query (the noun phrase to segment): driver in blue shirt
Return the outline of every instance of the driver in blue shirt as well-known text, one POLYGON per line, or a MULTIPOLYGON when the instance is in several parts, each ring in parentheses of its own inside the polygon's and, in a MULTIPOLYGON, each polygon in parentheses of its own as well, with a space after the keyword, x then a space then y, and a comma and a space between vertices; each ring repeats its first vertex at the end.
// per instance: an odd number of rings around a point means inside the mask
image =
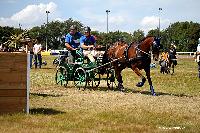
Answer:
POLYGON ((80 39, 82 35, 81 33, 77 31, 77 27, 76 25, 72 25, 69 30, 69 32, 65 37, 65 44, 66 48, 70 51, 68 55, 73 61, 74 62, 77 57, 81 55, 77 55, 76 53, 76 49, 80 48, 80 39))
POLYGON ((81 33, 77 31, 77 26, 73 25, 70 27, 70 29, 69 33, 65 36, 65 45, 68 50, 72 51, 77 49, 78 47, 79 49, 80 43, 80 39, 82 35, 81 33))

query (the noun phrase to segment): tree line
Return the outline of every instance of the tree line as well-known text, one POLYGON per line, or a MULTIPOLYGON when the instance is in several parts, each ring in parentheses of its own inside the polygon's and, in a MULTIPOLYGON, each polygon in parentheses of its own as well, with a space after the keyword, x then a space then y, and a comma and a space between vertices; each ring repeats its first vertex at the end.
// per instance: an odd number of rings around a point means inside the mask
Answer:
MULTIPOLYGON (((72 25, 76 25, 77 26, 79 31, 83 32, 85 25, 80 22, 81 21, 76 21, 71 18, 68 19, 63 22, 57 21, 53 21, 47 24, 42 24, 44 25, 34 27, 28 30, 24 30, 19 28, 10 27, 6 26, 7 27, 1 27, 0 25, 0 44, 2 44, 8 41, 11 37, 19 35, 23 33, 26 33, 26 35, 32 38, 40 37, 42 40, 42 44, 45 49, 46 43, 46 38, 48 43, 47 42, 48 49, 62 49, 66 46, 64 46, 65 36, 69 31, 69 27, 72 25)), ((196 51, 196 49, 198 42, 198 38, 200 38, 200 24, 190 21, 192 22, 185 21, 187 22, 176 22, 172 24, 171 24, 165 29, 163 29, 159 34, 159 29, 155 29, 151 30, 147 33, 147 36, 160 36, 161 38, 161 43, 163 46, 163 50, 167 49, 171 43, 174 43, 177 47, 177 51, 192 52, 196 51)), ((111 32, 107 33, 97 31, 93 31, 91 32, 97 39, 97 44, 102 45, 110 45, 115 42, 119 39, 122 39, 128 43, 135 42, 140 42, 145 36, 145 32, 139 29, 131 33, 123 32, 118 30, 118 31, 111 32)), ((15 43, 21 43, 17 41, 16 41, 15 43)))

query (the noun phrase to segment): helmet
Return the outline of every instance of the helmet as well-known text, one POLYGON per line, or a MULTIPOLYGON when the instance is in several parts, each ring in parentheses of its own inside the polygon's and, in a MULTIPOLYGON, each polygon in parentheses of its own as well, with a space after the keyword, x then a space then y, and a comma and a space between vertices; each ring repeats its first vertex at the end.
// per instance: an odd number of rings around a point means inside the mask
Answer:
POLYGON ((77 26, 75 25, 71 25, 70 28, 70 30, 77 30, 77 26))
POLYGON ((84 30, 84 32, 90 32, 91 31, 90 27, 85 27, 84 30))

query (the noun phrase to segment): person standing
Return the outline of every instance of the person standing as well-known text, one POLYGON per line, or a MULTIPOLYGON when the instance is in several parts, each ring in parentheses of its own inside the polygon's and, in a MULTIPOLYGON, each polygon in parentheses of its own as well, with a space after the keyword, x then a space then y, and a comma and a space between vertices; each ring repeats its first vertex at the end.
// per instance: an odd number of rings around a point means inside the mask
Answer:
POLYGON ((172 43, 170 46, 168 54, 169 54, 169 60, 174 63, 175 67, 177 65, 177 61, 176 52, 176 48, 175 44, 172 43))
POLYGON ((33 45, 34 47, 33 41, 30 37, 26 37, 25 39, 26 45, 26 53, 30 52, 30 68, 32 68, 32 61, 34 53, 33 50, 33 45))
POLYGON ((200 37, 198 40, 198 44, 196 54, 196 60, 198 64, 198 76, 200 79, 200 37))
POLYGON ((35 63, 35 68, 37 68, 38 64, 39 61, 39 68, 41 68, 42 62, 42 56, 41 55, 42 47, 40 38, 37 38, 36 43, 33 48, 35 63))

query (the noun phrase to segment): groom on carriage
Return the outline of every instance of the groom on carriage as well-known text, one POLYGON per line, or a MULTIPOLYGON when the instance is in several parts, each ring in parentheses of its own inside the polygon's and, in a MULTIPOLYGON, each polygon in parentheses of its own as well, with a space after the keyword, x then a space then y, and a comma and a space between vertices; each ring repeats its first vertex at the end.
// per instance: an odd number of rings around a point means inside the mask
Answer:
POLYGON ((103 49, 106 47, 99 45, 96 44, 96 39, 92 34, 91 36, 91 31, 90 27, 85 27, 84 30, 84 34, 80 39, 80 46, 84 56, 89 59, 90 62, 93 63, 95 62, 96 58, 103 56, 103 55, 105 51, 103 49))
POLYGON ((95 61, 94 56, 96 55, 96 51, 94 49, 96 45, 96 41, 94 37, 95 36, 92 36, 90 32, 91 32, 91 31, 90 27, 85 27, 84 30, 84 34, 80 39, 80 46, 82 50, 84 56, 88 58, 90 61, 90 62, 94 62, 95 61))

